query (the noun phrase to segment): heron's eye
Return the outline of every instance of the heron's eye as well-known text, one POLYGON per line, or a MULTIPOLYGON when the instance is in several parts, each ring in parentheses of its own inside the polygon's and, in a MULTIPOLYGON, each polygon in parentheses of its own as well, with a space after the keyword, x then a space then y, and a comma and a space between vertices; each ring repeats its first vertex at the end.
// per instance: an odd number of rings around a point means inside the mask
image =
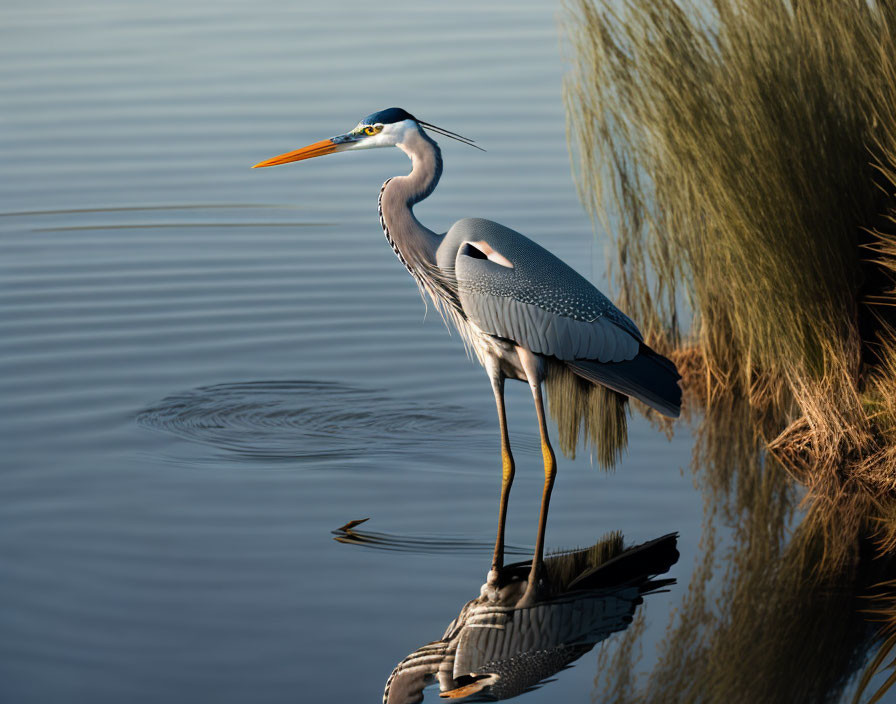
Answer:
POLYGON ((364 133, 368 136, 372 136, 380 132, 383 128, 383 124, 377 124, 375 125, 369 125, 364 127, 364 133))

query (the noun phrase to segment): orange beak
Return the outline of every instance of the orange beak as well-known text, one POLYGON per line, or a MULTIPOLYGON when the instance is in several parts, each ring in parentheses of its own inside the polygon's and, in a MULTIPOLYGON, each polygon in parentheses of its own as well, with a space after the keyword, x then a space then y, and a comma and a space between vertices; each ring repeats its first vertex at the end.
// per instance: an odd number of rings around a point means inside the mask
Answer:
POLYGON ((266 167, 284 164, 333 153, 340 144, 332 139, 327 139, 294 151, 288 152, 255 164, 252 168, 266 167))

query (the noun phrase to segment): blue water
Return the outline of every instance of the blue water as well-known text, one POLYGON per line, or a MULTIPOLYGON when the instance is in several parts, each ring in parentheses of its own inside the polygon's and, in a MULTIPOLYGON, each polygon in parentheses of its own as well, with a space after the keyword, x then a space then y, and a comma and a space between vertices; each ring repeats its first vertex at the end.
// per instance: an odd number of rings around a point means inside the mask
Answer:
MULTIPOLYGON (((543 2, 422 4, 415 2, 320 4, 176 2, 129 4, 104 1, 84 5, 59 2, 9 3, 0 10, 0 406, 3 457, 0 463, 0 701, 20 703, 378 701, 392 666, 416 647, 436 638, 486 578, 495 526, 501 467, 492 395, 485 376, 422 300, 379 230, 375 201, 382 181, 409 168, 398 149, 349 154, 252 172, 250 164, 352 128, 367 113, 394 105, 477 140, 488 153, 444 141, 445 174, 435 194, 416 209, 419 219, 439 232, 464 215, 492 218, 525 233, 563 258, 613 296, 604 268, 606 237, 593 229, 577 199, 566 142, 561 41, 555 5, 543 2), (369 518, 369 530, 402 537, 390 551, 337 542, 330 532, 352 519, 369 518)), ((629 450, 615 474, 603 474, 584 456, 560 464, 547 537, 548 549, 588 545, 614 529, 635 543, 678 530, 682 557, 671 573, 680 584, 649 599, 641 645, 647 667, 698 558, 704 499, 690 475, 692 436, 684 423, 672 440, 635 414, 629 450)), ((508 524, 508 543, 522 553, 533 544, 543 476, 534 415, 525 385, 510 384, 509 419, 518 465, 508 524)), ((528 702, 586 701, 594 694, 594 654, 526 698, 528 702)))

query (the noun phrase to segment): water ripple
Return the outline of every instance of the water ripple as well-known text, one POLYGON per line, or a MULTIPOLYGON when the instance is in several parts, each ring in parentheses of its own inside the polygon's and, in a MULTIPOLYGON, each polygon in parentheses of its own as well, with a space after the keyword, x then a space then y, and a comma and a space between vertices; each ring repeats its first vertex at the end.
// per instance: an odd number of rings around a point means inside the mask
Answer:
POLYGON ((401 452, 425 442, 427 447, 455 447, 461 438, 465 446, 492 446, 493 440, 490 433, 463 407, 398 399, 382 391, 329 382, 299 381, 256 381, 208 386, 170 396, 137 414, 137 423, 145 427, 168 432, 185 439, 209 445, 241 458, 274 460, 331 459, 401 452))
POLYGON ((284 204, 250 203, 210 203, 208 204, 186 204, 152 205, 109 207, 50 209, 0 212, 0 217, 45 216, 57 215, 138 212, 196 210, 268 209, 299 209, 299 206, 284 204))
MULTIPOLYGON (((480 540, 457 535, 416 535, 412 536, 372 531, 356 530, 357 526, 370 519, 365 518, 352 521, 331 532, 334 536, 334 540, 341 543, 355 545, 370 549, 434 555, 442 554, 463 555, 471 554, 485 556, 491 556, 494 549, 494 540, 480 540)), ((504 556, 530 556, 533 548, 504 544, 504 556)))
POLYGON ((122 230, 190 229, 211 228, 215 229, 232 228, 315 228, 334 227, 335 223, 315 222, 227 222, 173 223, 154 223, 70 226, 32 228, 30 232, 39 233, 89 231, 122 230))

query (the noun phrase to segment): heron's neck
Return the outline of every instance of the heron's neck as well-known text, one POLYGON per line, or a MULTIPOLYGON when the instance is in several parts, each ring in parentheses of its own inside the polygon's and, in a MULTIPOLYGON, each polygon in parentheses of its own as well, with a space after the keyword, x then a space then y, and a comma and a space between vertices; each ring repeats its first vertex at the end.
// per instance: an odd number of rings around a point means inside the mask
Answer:
POLYGON ((420 130, 410 134, 399 147, 408 154, 412 162, 411 174, 390 179, 384 184, 380 193, 379 208, 381 224, 387 238, 400 260, 419 281, 427 268, 435 265, 435 256, 441 237, 421 224, 412 212, 412 206, 425 198, 433 191, 439 180, 442 170, 441 153, 437 144, 420 130))

